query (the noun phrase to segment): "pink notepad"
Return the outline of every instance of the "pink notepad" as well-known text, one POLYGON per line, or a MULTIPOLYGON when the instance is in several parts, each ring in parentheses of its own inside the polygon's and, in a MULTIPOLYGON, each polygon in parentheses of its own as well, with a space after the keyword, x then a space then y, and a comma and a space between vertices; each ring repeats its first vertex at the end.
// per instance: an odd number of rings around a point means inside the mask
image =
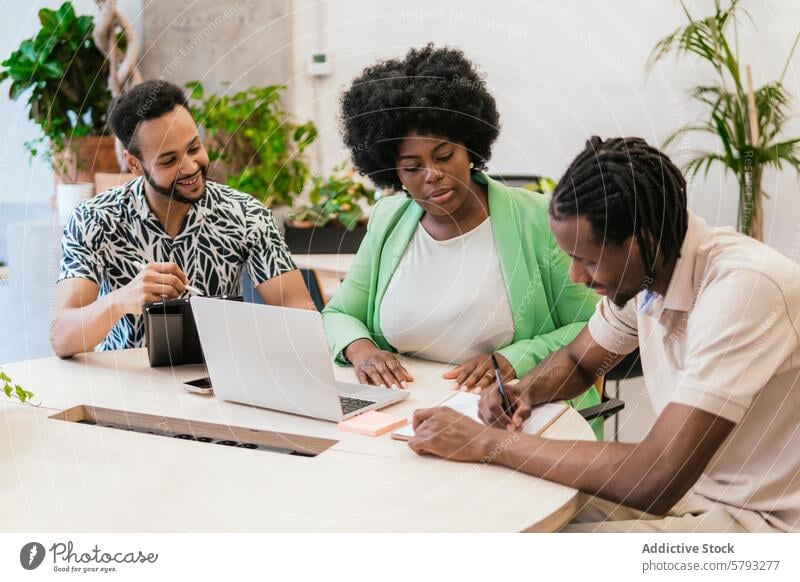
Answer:
POLYGON ((347 420, 339 422, 337 426, 341 430, 369 436, 378 436, 402 426, 407 423, 406 417, 400 417, 376 411, 369 411, 347 420))

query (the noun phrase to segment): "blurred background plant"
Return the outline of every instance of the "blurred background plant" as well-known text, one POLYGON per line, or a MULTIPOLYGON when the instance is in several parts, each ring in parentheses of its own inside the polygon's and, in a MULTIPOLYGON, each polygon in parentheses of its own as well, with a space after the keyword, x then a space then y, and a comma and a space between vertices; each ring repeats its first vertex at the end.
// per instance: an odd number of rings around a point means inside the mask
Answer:
POLYGON ((364 205, 371 206, 376 202, 376 191, 355 178, 355 173, 345 163, 335 167, 328 177, 313 177, 313 186, 309 193, 310 205, 300 205, 289 215, 294 224, 301 223, 316 228, 320 228, 334 222, 351 231, 355 229, 360 223, 365 222, 364 205))
POLYGON ((719 0, 715 0, 715 14, 704 18, 694 18, 682 2, 688 23, 659 41, 651 53, 647 63, 649 69, 669 54, 698 57, 710 65, 716 73, 716 83, 694 87, 689 94, 704 105, 708 115, 701 122, 680 128, 668 137, 664 145, 668 147, 681 138, 693 133, 709 134, 717 139, 720 147, 715 151, 694 150, 684 168, 689 180, 702 171, 705 176, 713 165, 718 164, 736 176, 739 183, 738 216, 737 224, 740 231, 763 241, 763 197, 767 195, 762 188, 763 170, 768 167, 780 170, 787 165, 800 173, 800 138, 784 136, 791 100, 783 81, 800 38, 800 31, 795 38, 779 79, 754 90, 749 64, 743 74, 740 61, 738 41, 738 21, 742 15, 753 21, 737 0, 732 0, 725 8, 719 0), (726 35, 733 28, 733 42, 726 35))
POLYGON ((42 136, 24 144, 32 156, 42 155, 57 162, 54 155, 64 150, 67 142, 75 138, 105 135, 107 111, 111 98, 105 79, 108 68, 105 58, 92 40, 93 18, 87 15, 77 16, 71 2, 65 2, 56 10, 43 8, 37 12, 41 27, 35 37, 23 41, 0 66, 0 81, 11 80, 9 95, 13 101, 27 96, 29 118, 41 128, 42 136))
POLYGON ((522 187, 529 190, 547 195, 551 195, 556 186, 556 182, 551 178, 544 176, 538 176, 531 181, 522 185, 522 187))
POLYGON ((196 120, 205 130, 205 139, 211 161, 216 162, 214 171, 224 174, 224 182, 235 189, 253 195, 269 207, 282 205, 291 206, 295 198, 303 192, 311 175, 303 152, 317 138, 317 129, 311 121, 297 125, 283 110, 280 103, 281 93, 286 87, 282 85, 250 88, 230 95, 205 94, 201 82, 194 81, 187 84, 193 104, 191 110, 196 120))

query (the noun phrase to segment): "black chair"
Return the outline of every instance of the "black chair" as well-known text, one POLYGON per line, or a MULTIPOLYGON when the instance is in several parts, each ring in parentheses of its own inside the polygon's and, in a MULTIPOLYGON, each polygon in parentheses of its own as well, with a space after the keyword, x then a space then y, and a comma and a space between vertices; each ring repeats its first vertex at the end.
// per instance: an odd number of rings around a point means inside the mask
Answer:
POLYGON ((615 415, 625 407, 624 402, 616 398, 609 397, 606 390, 606 379, 604 378, 599 381, 600 386, 596 386, 601 397, 601 402, 597 405, 583 409, 578 411, 583 417, 587 421, 599 418, 606 419, 615 415))
POLYGON ((614 415, 614 440, 618 442, 619 430, 619 418, 616 413, 624 409, 625 403, 619 399, 620 391, 620 382, 625 379, 641 377, 643 373, 638 348, 624 357, 622 361, 611 370, 605 374, 602 384, 601 404, 579 411, 586 420, 601 418, 606 419, 614 415), (606 384, 610 380, 616 382, 613 396, 607 395, 606 384))
MULTIPOLYGON (((315 306, 318 311, 322 311, 325 305, 318 279, 314 270, 300 268, 299 270, 307 287, 315 306)), ((251 281, 246 268, 243 272, 243 297, 246 302, 260 304, 264 303, 251 281)))
POLYGON ((322 295, 321 287, 317 278, 316 272, 312 269, 308 269, 300 268, 299 270, 301 274, 317 310, 321 312, 325 306, 325 302, 322 295))

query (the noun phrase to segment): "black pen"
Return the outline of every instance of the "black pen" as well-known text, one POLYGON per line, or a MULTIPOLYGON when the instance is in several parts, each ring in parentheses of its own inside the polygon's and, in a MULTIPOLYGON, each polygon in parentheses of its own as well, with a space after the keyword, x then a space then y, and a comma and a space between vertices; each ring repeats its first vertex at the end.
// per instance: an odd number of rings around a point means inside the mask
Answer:
POLYGON ((513 414, 513 410, 507 393, 495 355, 492 353, 491 358, 498 387, 501 397, 504 410, 508 417, 512 418, 513 414))

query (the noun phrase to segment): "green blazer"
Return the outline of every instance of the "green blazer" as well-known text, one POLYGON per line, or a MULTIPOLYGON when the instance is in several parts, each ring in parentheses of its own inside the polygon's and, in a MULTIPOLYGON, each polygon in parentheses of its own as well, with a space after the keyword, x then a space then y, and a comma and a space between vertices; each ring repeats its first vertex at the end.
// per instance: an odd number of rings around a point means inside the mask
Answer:
MULTIPOLYGON (((510 188, 477 172, 472 179, 488 186, 489 213, 502 272, 506 283, 515 331, 512 343, 497 351, 510 362, 519 378, 551 353, 573 340, 592 315, 598 296, 584 285, 573 283, 569 277, 569 259, 556 245, 548 223, 548 204, 545 196, 519 188, 510 188)), ((368 339, 385 351, 395 351, 382 334, 380 322, 380 305, 388 285, 423 215, 423 209, 408 196, 399 194, 381 199, 373 209, 366 235, 346 279, 323 311, 325 330, 336 364, 348 365, 342 351, 357 339, 368 339)), ((570 404, 580 409, 600 403, 597 392, 592 388, 570 404)))

